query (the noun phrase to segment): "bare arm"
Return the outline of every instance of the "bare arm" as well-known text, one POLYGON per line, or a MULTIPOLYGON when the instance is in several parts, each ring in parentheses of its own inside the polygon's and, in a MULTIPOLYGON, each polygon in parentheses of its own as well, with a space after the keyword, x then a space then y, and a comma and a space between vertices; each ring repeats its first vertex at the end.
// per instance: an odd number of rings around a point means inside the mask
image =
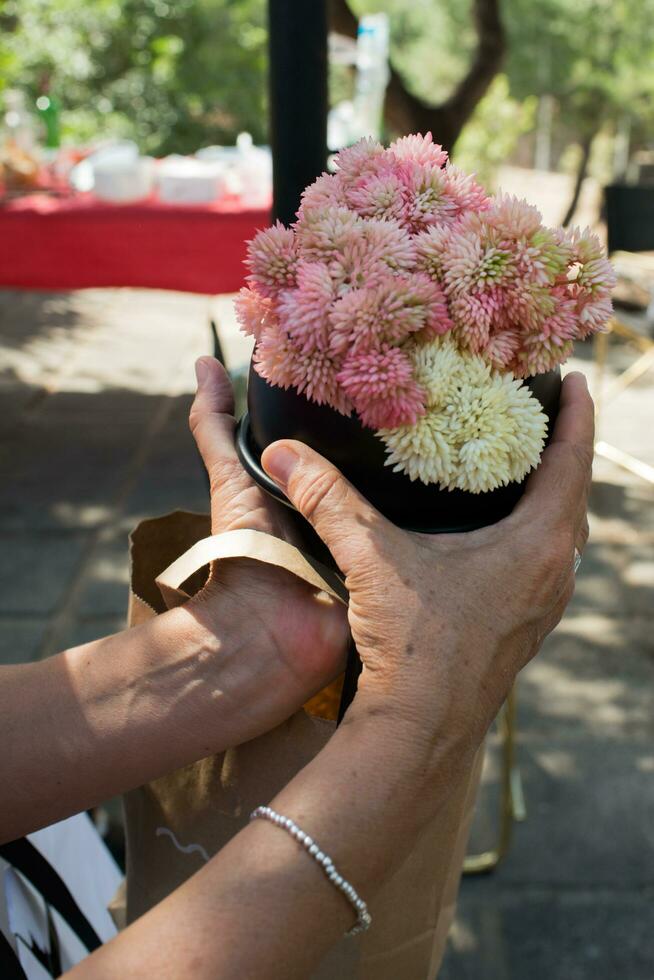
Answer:
POLYGON ((260 624, 247 616, 229 592, 214 590, 211 596, 166 613, 139 627, 64 652, 43 662, 0 668, 0 780, 4 787, 0 821, 0 840, 9 840, 89 807, 169 771, 260 734, 292 713, 322 683, 310 668, 305 676, 293 674, 274 646, 262 641, 260 624))
MULTIPOLYGON (((319 598, 311 588, 287 572, 244 560, 231 560, 218 566, 211 582, 196 599, 137 628, 66 651, 43 662, 0 668, 0 780, 3 790, 0 812, 0 840, 6 841, 67 816, 188 763, 254 737, 281 722, 340 672, 347 643, 347 625, 343 608, 319 598)), ((206 358, 206 370, 191 413, 192 428, 210 475, 220 469, 223 479, 212 491, 212 525, 214 534, 242 526, 285 535, 284 513, 253 484, 239 466, 233 444, 232 396, 228 379, 218 363, 206 358)))
MULTIPOLYGON (((162 767, 180 765, 217 747, 229 731, 230 721, 226 712, 207 729, 213 699, 221 698, 225 672, 215 670, 212 661, 219 656, 228 662, 235 643, 226 625, 221 637, 214 638, 187 610, 175 610, 139 628, 77 647, 45 661, 27 665, 3 667, 0 673, 0 736, 3 746, 1 782, 13 792, 3 794, 0 833, 4 841, 89 807, 114 794, 161 773, 162 767)), ((230 706, 229 689, 220 700, 230 706)))

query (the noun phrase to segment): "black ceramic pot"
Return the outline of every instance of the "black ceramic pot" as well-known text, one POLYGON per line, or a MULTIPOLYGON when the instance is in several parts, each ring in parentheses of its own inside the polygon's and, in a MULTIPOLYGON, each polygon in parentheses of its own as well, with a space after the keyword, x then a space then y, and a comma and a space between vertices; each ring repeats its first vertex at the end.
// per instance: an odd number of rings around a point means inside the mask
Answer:
MULTIPOLYGON (((497 522, 510 513, 524 491, 525 480, 480 495, 458 490, 450 491, 409 479, 384 465, 386 457, 384 445, 372 430, 363 427, 355 417, 345 417, 327 407, 315 404, 293 389, 286 390, 269 385, 250 367, 248 390, 248 411, 240 421, 236 435, 237 450, 242 464, 258 484, 273 496, 290 507, 289 501, 261 467, 260 458, 264 448, 280 438, 292 438, 302 441, 333 462, 369 501, 392 522, 405 529, 431 533, 471 531, 497 522)), ((550 434, 558 411, 561 382, 560 370, 530 378, 526 382, 548 417, 550 434)), ((339 722, 354 697, 361 663, 353 644, 349 655, 339 713, 339 722)), ((303 547, 314 557, 333 567, 331 556, 311 527, 294 511, 303 547)))
MULTIPOLYGON (((523 492, 525 483, 514 483, 486 493, 474 494, 460 490, 449 491, 414 481, 384 465, 386 457, 384 444, 373 431, 362 426, 355 416, 345 417, 327 407, 315 404, 293 389, 286 390, 269 385, 251 367, 248 388, 248 412, 240 422, 237 441, 241 461, 256 481, 279 500, 288 503, 283 494, 261 467, 260 458, 264 448, 280 438, 292 438, 302 441, 333 462, 369 501, 392 522, 406 529, 432 533, 474 530, 495 523, 510 513, 523 492)), ((557 414, 561 383, 559 369, 527 380, 527 384, 542 406, 549 419, 550 429, 557 414)))

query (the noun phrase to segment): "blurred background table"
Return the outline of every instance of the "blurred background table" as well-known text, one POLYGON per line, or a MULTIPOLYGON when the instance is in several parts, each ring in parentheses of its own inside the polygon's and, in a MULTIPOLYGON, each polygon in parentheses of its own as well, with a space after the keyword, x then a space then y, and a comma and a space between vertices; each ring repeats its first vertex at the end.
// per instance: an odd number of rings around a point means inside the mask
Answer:
POLYGON ((211 294, 235 292, 244 283, 246 243, 258 229, 270 223, 269 208, 247 209, 239 201, 227 199, 201 205, 170 205, 155 200, 121 205, 105 203, 89 195, 67 198, 56 198, 35 194, 6 202, 0 206, 0 286, 28 289, 67 290, 89 287, 129 286, 211 294))

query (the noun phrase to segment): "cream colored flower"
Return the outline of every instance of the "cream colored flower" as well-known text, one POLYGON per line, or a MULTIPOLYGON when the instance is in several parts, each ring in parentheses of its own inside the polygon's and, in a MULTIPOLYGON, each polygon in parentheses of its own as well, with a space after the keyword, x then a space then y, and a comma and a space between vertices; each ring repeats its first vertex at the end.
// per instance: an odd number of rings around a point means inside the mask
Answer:
POLYGON ((388 453, 386 464, 416 480, 450 489, 460 489, 475 493, 486 492, 513 481, 521 481, 539 462, 547 431, 547 420, 538 401, 524 384, 509 374, 492 369, 480 357, 458 349, 450 338, 442 338, 403 347, 413 362, 415 379, 427 393, 427 412, 414 424, 379 431, 388 453))

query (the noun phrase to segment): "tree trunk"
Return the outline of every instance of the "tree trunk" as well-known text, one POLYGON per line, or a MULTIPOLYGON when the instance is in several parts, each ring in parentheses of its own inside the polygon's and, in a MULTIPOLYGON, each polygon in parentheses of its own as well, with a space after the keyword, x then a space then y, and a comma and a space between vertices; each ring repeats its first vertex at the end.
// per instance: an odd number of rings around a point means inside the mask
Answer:
MULTIPOLYGON (((433 105, 408 91, 400 75, 392 66, 386 95, 384 115, 387 126, 393 132, 401 135, 413 132, 431 132, 435 140, 451 151, 461 131, 501 67, 506 47, 506 38, 500 15, 500 0, 474 0, 473 13, 478 35, 478 45, 468 71, 450 97, 439 105, 433 105)), ((357 20, 345 0, 330 0, 330 26, 333 31, 356 38, 357 20)))
POLYGON ((583 182, 587 174, 588 167, 594 134, 583 138, 582 144, 582 154, 577 171, 573 192, 566 214, 562 222, 563 227, 567 227, 573 219, 578 204, 583 182))

